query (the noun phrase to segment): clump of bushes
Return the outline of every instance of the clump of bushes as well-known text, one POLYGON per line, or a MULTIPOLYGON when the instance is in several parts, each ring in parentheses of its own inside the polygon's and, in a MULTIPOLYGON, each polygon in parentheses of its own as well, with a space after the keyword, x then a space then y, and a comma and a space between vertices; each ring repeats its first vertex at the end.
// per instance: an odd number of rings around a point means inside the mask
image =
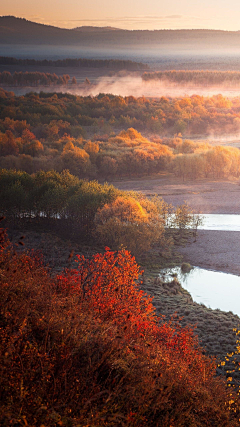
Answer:
POLYGON ((184 262, 181 264, 181 270, 183 273, 187 273, 190 272, 193 267, 192 267, 190 263, 184 262))
POLYGON ((21 171, 0 169, 0 214, 5 215, 15 225, 26 224, 37 227, 41 225, 61 235, 90 243, 95 242, 103 246, 108 246, 115 250, 124 247, 130 250, 134 255, 139 256, 151 249, 156 244, 164 250, 170 252, 174 241, 166 230, 174 233, 175 240, 177 235, 184 236, 188 231, 188 227, 193 221, 195 215, 186 203, 175 208, 158 196, 154 196, 150 199, 138 193, 121 191, 113 186, 106 183, 102 185, 95 181, 88 181, 80 180, 66 170, 61 173, 55 171, 41 172, 31 175, 21 171), (178 229, 169 229, 170 226, 176 226, 178 229))

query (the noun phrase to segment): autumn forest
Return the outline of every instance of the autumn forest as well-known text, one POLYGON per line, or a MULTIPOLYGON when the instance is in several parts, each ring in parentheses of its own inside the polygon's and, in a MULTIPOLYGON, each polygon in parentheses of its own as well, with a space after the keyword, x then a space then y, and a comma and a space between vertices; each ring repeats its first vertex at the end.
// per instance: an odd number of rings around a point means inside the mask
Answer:
POLYGON ((239 177, 240 169, 239 149, 231 146, 210 145, 211 135, 217 136, 228 133, 233 135, 239 133, 240 123, 240 98, 227 99, 220 95, 207 98, 196 96, 178 99, 149 99, 108 95, 100 95, 96 97, 83 97, 65 94, 36 94, 32 93, 19 97, 10 92, 1 90, 0 132, 0 167, 5 168, 13 168, 31 173, 41 170, 55 170, 60 172, 66 169, 80 178, 97 179, 111 179, 123 177, 151 175, 164 171, 170 171, 183 180, 188 177, 193 179, 215 177, 215 178, 232 176, 239 177))

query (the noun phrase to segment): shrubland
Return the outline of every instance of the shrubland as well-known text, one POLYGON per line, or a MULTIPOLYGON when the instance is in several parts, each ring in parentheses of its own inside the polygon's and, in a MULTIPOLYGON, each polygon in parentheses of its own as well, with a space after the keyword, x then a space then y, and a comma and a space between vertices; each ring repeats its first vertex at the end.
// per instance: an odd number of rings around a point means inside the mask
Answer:
POLYGON ((126 426, 183 427, 192 426, 237 426, 239 422, 238 398, 234 391, 230 390, 222 379, 215 376, 216 362, 204 355, 191 329, 180 327, 176 322, 168 322, 161 316, 156 316, 150 297, 139 289, 138 278, 141 272, 133 257, 125 250, 113 252, 108 249, 102 254, 97 254, 90 259, 80 256, 76 259, 76 267, 56 276, 49 271, 34 253, 30 254, 27 250, 20 252, 9 243, 5 231, 0 229, 0 284, 0 337, 1 425, 38 426, 126 426))

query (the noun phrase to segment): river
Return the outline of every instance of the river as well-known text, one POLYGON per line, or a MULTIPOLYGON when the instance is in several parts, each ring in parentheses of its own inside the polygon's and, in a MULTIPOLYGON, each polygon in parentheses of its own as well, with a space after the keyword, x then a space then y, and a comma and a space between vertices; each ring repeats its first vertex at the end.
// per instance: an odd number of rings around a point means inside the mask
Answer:
POLYGON ((204 214, 204 222, 202 226, 199 226, 199 229, 206 230, 228 231, 240 231, 240 215, 230 214, 204 214))
POLYGON ((240 316, 240 277, 235 275, 213 271, 195 267, 188 273, 183 274, 180 267, 176 267, 171 269, 165 269, 160 272, 160 278, 166 282, 173 280, 173 275, 176 275, 183 288, 189 292, 195 302, 204 304, 204 305, 213 309, 219 309, 226 312, 231 311, 239 316, 240 316))
MULTIPOLYGON (((169 281, 173 279, 173 275, 176 275, 183 288, 189 292, 195 302, 203 304, 213 309, 219 309, 226 312, 230 311, 240 316, 240 277, 236 275, 204 269, 196 266, 188 273, 182 273, 181 268, 177 267, 170 269, 165 269, 160 272, 160 277, 165 281, 169 281)), ((220 214, 204 214, 204 224, 198 228, 204 230, 224 231, 233 232, 240 231, 240 215, 220 214)))

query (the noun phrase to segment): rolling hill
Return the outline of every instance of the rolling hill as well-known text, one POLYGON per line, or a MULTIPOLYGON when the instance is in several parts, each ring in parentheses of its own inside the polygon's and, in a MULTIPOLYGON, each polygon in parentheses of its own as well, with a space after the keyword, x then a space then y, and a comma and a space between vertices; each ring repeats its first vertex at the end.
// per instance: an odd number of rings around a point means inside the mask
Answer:
POLYGON ((11 16, 2 16, 0 19, 0 45, 7 44, 14 45, 18 44, 37 45, 65 45, 99 47, 115 47, 135 46, 145 48, 149 46, 161 47, 165 48, 172 47, 176 48, 181 47, 188 49, 218 49, 220 54, 222 49, 240 49, 240 32, 235 32, 215 30, 156 30, 152 31, 148 30, 135 30, 131 31, 108 27, 80 27, 73 29, 66 29, 35 23, 22 18, 18 18, 11 16), (111 32, 111 37, 108 36, 111 32))

